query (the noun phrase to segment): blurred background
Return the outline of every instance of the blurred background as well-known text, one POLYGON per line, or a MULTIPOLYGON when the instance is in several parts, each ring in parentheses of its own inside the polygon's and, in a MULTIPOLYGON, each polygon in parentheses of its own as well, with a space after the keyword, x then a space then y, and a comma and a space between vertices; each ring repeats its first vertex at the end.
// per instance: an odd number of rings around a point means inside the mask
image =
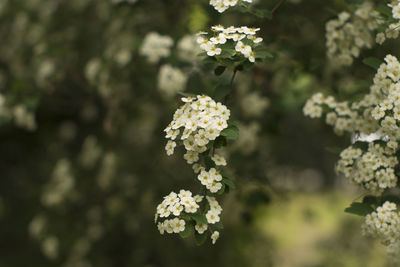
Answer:
MULTIPOLYGON (((383 245, 361 236, 362 217, 345 214, 343 210, 364 193, 333 173, 339 150, 350 143, 350 136, 336 136, 324 122, 305 118, 301 110, 308 97, 320 91, 345 99, 367 92, 374 71, 361 63, 362 58, 371 55, 382 58, 388 50, 398 52, 395 41, 364 51, 351 67, 336 69, 326 58, 325 23, 350 7, 342 0, 287 0, 277 11, 273 20, 260 20, 249 15, 230 10, 221 15, 210 6, 207 0, 0 0, 0 171, 0 266, 61 266, 66 267, 151 266, 308 266, 388 266, 383 245), (224 210, 222 218, 225 228, 215 246, 209 241, 198 247, 192 238, 183 239, 176 235, 160 235, 153 221, 156 207, 169 192, 181 189, 199 190, 192 169, 182 158, 182 150, 168 158, 164 149, 166 141, 163 131, 181 101, 177 91, 194 92, 211 80, 212 71, 202 68, 193 34, 217 24, 261 27, 260 35, 275 58, 237 76, 235 82, 235 93, 228 104, 233 118, 240 121, 240 138, 223 151, 228 160, 229 169, 237 177, 237 189, 220 199, 224 210), (157 42, 146 46, 146 36, 152 32, 166 43, 166 50, 157 55, 157 42)), ((261 0, 256 5, 271 9, 277 1, 261 0)))

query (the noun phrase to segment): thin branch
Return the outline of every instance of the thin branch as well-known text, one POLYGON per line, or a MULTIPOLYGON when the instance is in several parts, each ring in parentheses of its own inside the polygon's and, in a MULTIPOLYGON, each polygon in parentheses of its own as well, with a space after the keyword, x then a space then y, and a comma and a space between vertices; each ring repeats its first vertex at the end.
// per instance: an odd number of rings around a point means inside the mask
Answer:
POLYGON ((284 0, 280 0, 273 8, 271 11, 272 15, 281 5, 282 4, 284 4, 282 3, 286 1, 284 0))
POLYGON ((233 75, 230 82, 230 83, 231 88, 233 86, 233 82, 237 72, 236 68, 233 73, 233 75))

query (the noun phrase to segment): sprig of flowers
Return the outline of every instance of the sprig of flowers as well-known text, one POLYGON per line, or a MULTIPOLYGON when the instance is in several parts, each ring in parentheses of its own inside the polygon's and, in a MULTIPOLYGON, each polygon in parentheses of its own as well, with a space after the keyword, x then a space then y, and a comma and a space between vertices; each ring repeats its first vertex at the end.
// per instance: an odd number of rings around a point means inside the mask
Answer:
MULTIPOLYGON (((194 230, 197 239, 206 239, 206 230, 219 229, 223 226, 220 222, 220 216, 222 209, 215 197, 198 195, 193 196, 192 192, 181 189, 179 193, 171 192, 169 195, 165 196, 163 202, 158 205, 155 220, 160 234, 169 233, 169 234, 178 233, 183 237, 187 237, 194 230)), ((214 231, 211 236, 213 245, 219 236, 219 231, 214 231)))
POLYGON ((166 132, 166 138, 170 139, 167 144, 166 149, 168 155, 172 155, 177 141, 184 145, 187 152, 185 155, 185 159, 191 164, 198 161, 198 153, 201 153, 207 150, 207 145, 214 140, 220 135, 221 131, 228 127, 228 123, 227 122, 230 116, 230 110, 224 105, 216 102, 208 96, 204 95, 199 95, 195 98, 191 97, 185 97, 181 100, 186 103, 179 108, 178 108, 173 117, 173 120, 164 131, 166 132))
MULTIPOLYGON (((185 151, 184 158, 188 164, 193 164, 193 170, 197 175, 197 179, 203 187, 200 195, 193 196, 192 192, 183 190, 178 194, 171 192, 157 208, 155 219, 160 233, 178 233, 183 237, 188 237, 194 230, 197 243, 202 244, 208 236, 206 230, 209 230, 213 245, 221 234, 214 229, 223 229, 220 217, 222 209, 213 194, 223 194, 236 187, 232 177, 223 172, 221 167, 227 165, 226 159, 215 150, 226 145, 228 139, 234 140, 238 138, 239 132, 237 122, 230 120, 230 110, 222 103, 215 100, 209 96, 202 94, 195 95, 181 93, 185 96, 181 100, 185 103, 174 112, 173 119, 164 131, 168 140, 165 148, 167 155, 172 155, 177 147, 184 147, 185 151)), ((197 42, 207 56, 204 60, 218 65, 213 73, 217 76, 221 75, 229 67, 233 72, 230 84, 219 83, 213 90, 212 95, 219 101, 226 99, 229 95, 237 72, 253 66, 257 59, 264 59, 273 56, 260 45, 263 39, 257 36, 258 28, 251 28, 246 26, 226 28, 220 25, 212 26, 210 35, 205 32, 199 32, 197 42), (213 94, 221 88, 225 88, 223 93, 213 94), (230 90, 226 90, 228 86, 230 90)), ((225 11, 228 7, 243 3, 237 0, 211 0, 210 3, 220 12, 225 11)), ((252 10, 247 9, 248 5, 244 5, 242 12, 247 12, 264 17, 270 16, 281 5, 281 0, 271 12, 252 10)), ((253 1, 250 0, 242 0, 249 3, 253 1)), ((186 51, 189 45, 184 44, 186 51)), ((193 42, 188 39, 185 43, 193 42)))
POLYGON ((235 56, 242 56, 246 58, 253 63, 255 62, 256 54, 254 50, 263 40, 261 37, 257 37, 256 35, 260 28, 250 28, 246 26, 238 27, 233 27, 233 26, 226 28, 220 25, 212 26, 212 37, 206 38, 207 32, 200 32, 197 41, 200 45, 200 48, 206 52, 208 56, 214 56, 218 55, 234 57, 235 56))

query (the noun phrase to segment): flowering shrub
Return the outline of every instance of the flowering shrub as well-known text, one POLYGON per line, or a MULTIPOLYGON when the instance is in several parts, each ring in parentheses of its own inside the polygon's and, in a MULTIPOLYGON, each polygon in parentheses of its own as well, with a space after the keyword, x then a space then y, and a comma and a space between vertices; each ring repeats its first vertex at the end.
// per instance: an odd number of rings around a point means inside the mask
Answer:
MULTIPOLYGON (((0 0, 1 35, 0 54, 0 124, 3 179, 0 194, 0 218, 3 247, 0 266, 175 266, 178 258, 181 265, 234 266, 273 265, 279 253, 265 232, 254 231, 260 218, 258 207, 276 199, 272 197, 281 190, 319 190, 329 178, 317 171, 326 167, 317 147, 309 144, 323 135, 312 135, 297 112, 310 91, 338 84, 353 84, 359 65, 354 72, 343 68, 343 79, 324 61, 323 24, 330 16, 325 8, 343 7, 343 1, 212 1, 213 7, 202 1, 123 0, 15 1, 0 0), (200 244, 209 239, 210 246, 193 249, 189 242, 182 242, 178 238, 190 236, 200 244), (279 17, 269 21, 277 7, 284 2, 279 17), (222 20, 215 15, 214 7, 228 13, 222 20), (166 140, 159 136, 170 120, 172 124, 165 130, 166 140), (233 173, 240 178, 240 190, 235 190, 236 182, 233 173), (313 169, 301 170, 309 162, 315 162, 313 169), (195 33, 219 22, 206 33, 195 33), (18 257, 14 252, 21 250, 27 257, 18 257), (176 107, 177 95, 185 96, 176 107), (212 246, 218 240, 220 250, 212 246), (155 211, 155 227, 151 223, 155 211)), ((386 201, 398 205, 397 200, 386 195, 396 190, 398 177, 397 118, 397 94, 390 87, 397 87, 395 58, 387 58, 367 99, 362 96, 349 100, 338 93, 331 97, 316 94, 304 109, 310 116, 326 118, 338 134, 350 134, 354 143, 340 155, 336 170, 372 195, 350 208, 363 215, 377 213, 386 201)), ((355 65, 373 43, 376 32, 385 38, 395 37, 397 18, 394 12, 397 1, 386 8, 367 4, 353 6, 338 18, 345 21, 332 32, 333 46, 341 44, 345 49, 335 51, 331 61, 350 53, 355 65)), ((367 231, 376 235, 395 252, 396 240, 388 240, 380 216, 367 231)), ((393 230, 396 222, 390 217, 385 222, 393 230)))
MULTIPOLYGON (((366 216, 366 221, 362 228, 364 234, 379 238, 386 247, 388 254, 393 261, 400 261, 399 226, 399 217, 396 204, 400 203, 398 192, 391 196, 392 189, 398 187, 398 141, 400 137, 400 64, 397 57, 387 54, 383 62, 375 58, 367 58, 362 62, 378 70, 368 91, 360 100, 339 102, 332 96, 325 97, 322 93, 315 94, 308 100, 303 109, 304 114, 312 118, 320 118, 325 114, 326 123, 333 126, 335 133, 340 134, 347 132, 351 134, 353 144, 340 153, 340 158, 336 166, 336 170, 352 182, 370 192, 372 196, 366 196, 361 203, 355 201, 346 211, 350 213, 366 216), (390 197, 392 202, 384 201, 390 197)), ((393 1, 387 5, 381 5, 375 10, 370 2, 366 2, 357 8, 352 19, 350 14, 346 12, 341 13, 338 20, 329 21, 326 26, 327 34, 328 57, 333 58, 338 58, 339 64, 350 65, 359 54, 361 48, 372 46, 372 33, 376 30, 382 31, 376 36, 376 41, 381 45, 386 38, 397 38, 399 33, 399 20, 400 1, 393 1)))
POLYGON ((257 45, 264 40, 260 37, 256 37, 256 33, 261 29, 257 28, 249 28, 245 26, 237 28, 232 26, 226 29, 222 26, 218 25, 219 26, 213 26, 212 29, 214 33, 214 36, 208 39, 203 36, 208 33, 200 33, 197 41, 200 45, 200 48, 207 52, 207 56, 219 56, 217 55, 234 57, 235 56, 242 56, 246 58, 251 62, 255 63, 256 54, 253 49, 257 47, 257 45))

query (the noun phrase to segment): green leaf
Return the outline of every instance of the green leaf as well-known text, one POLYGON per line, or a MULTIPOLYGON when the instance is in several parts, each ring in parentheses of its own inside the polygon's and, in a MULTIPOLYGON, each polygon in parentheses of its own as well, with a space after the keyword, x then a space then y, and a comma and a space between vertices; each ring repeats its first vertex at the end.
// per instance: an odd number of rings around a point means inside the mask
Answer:
POLYGON ((378 202, 376 197, 374 196, 373 196, 367 195, 369 196, 365 196, 363 199, 362 203, 367 204, 371 206, 372 205, 376 205, 378 202))
POLYGON ((241 40, 242 43, 246 45, 252 46, 254 43, 251 39, 245 38, 241 40))
POLYGON ((217 62, 218 60, 218 63, 226 67, 233 68, 234 65, 235 67, 235 60, 229 57, 220 57, 219 55, 217 62))
POLYGON ((267 51, 257 51, 259 52, 255 52, 255 57, 258 58, 266 59, 267 58, 271 58, 271 59, 275 57, 270 53, 267 51))
POLYGON ((200 246, 200 245, 204 244, 204 243, 207 239, 207 232, 205 232, 202 234, 197 233, 197 231, 195 231, 195 234, 196 244, 200 246))
POLYGON ((372 57, 367 57, 369 58, 366 58, 362 61, 364 64, 369 66, 377 70, 378 70, 380 66, 383 62, 376 58, 372 57))
POLYGON ((226 69, 226 66, 217 66, 214 71, 214 74, 217 76, 219 76, 223 74, 226 69))
POLYGON ((207 57, 203 59, 202 60, 203 65, 207 66, 208 65, 212 65, 218 62, 217 61, 215 58, 216 57, 207 57))
POLYGON ((196 94, 190 93, 181 92, 178 92, 176 93, 182 96, 189 97, 196 97, 196 94))
POLYGON ((345 212, 361 216, 365 216, 368 214, 369 214, 375 210, 368 204, 364 203, 353 202, 350 207, 346 208, 345 211, 345 212))
POLYGON ((395 204, 400 204, 400 198, 398 196, 392 195, 384 195, 386 196, 382 196, 382 200, 381 202, 383 203, 387 201, 397 203, 395 204))
POLYGON ((220 195, 224 194, 225 190, 225 186, 226 187, 224 183, 222 183, 222 186, 221 189, 216 193, 220 195))
POLYGON ((230 49, 226 49, 222 51, 220 55, 220 57, 231 57, 235 55, 236 54, 236 50, 230 49))
POLYGON ((237 188, 236 187, 233 181, 229 179, 225 178, 224 179, 223 177, 222 182, 230 188, 233 189, 237 188))
POLYGON ((224 100, 225 97, 230 94, 232 89, 230 85, 229 84, 225 84, 222 83, 218 84, 214 91, 214 94, 212 98, 217 101, 221 101, 224 100))
POLYGON ((249 8, 250 4, 242 2, 241 1, 240 5, 236 5, 235 8, 237 10, 242 13, 245 13, 249 12, 249 8))
POLYGON ((208 56, 207 53, 207 52, 202 52, 196 55, 200 57, 207 56, 208 56))
POLYGON ((261 59, 270 58, 270 59, 274 58, 274 55, 266 50, 266 48, 262 46, 258 46, 254 49, 255 57, 258 58, 263 58, 261 59))
POLYGON ((228 120, 228 125, 231 126, 231 125, 234 126, 238 127, 240 124, 241 123, 237 120, 228 120))
POLYGON ((207 224, 208 224, 208 222, 204 214, 194 213, 196 214, 191 214, 190 217, 198 223, 207 224))
POLYGON ((223 172, 222 175, 223 177, 232 180, 230 181, 235 181, 235 177, 232 175, 228 173, 223 172))
POLYGON ((216 228, 219 229, 224 229, 223 223, 220 221, 212 225, 216 228))
POLYGON ((264 9, 255 9, 251 12, 255 15, 261 18, 271 19, 270 20, 273 18, 273 14, 270 10, 264 9))
POLYGON ((226 137, 222 136, 218 136, 215 140, 213 145, 215 149, 216 148, 220 148, 223 147, 227 145, 227 142, 226 137))
POLYGON ((208 155, 204 157, 205 165, 207 169, 209 169, 215 167, 215 163, 214 162, 209 155, 208 155))
POLYGON ((378 12, 390 18, 392 17, 392 9, 385 4, 380 4, 376 9, 378 12))
POLYGON ((204 79, 200 73, 196 72, 195 72, 191 74, 188 79, 186 88, 190 88, 191 91, 196 94, 196 93, 200 94, 203 93, 204 87, 205 89, 204 79))
POLYGON ((221 135, 226 137, 228 139, 234 140, 238 139, 239 135, 239 129, 235 126, 231 125, 233 126, 230 126, 221 131, 221 135))
POLYGON ((192 222, 191 221, 187 222, 186 220, 185 228, 184 231, 180 232, 179 233, 182 238, 186 238, 190 236, 193 230, 194 226, 192 222))
POLYGON ((335 154, 339 154, 341 153, 343 149, 339 147, 325 147, 325 150, 331 153, 335 154))

